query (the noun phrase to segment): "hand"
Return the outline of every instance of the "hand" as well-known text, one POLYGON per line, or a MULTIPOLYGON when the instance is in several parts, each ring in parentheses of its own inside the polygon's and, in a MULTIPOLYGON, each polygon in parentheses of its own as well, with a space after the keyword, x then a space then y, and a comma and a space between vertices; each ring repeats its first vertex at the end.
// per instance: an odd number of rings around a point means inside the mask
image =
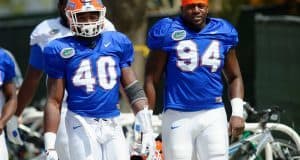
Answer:
POLYGON ((136 151, 141 155, 151 156, 155 154, 155 140, 153 135, 152 122, 152 110, 149 110, 145 107, 144 109, 139 111, 136 115, 135 121, 134 124, 134 137, 135 143, 138 149, 133 149, 136 151))
POLYGON ((132 157, 131 160, 136 159, 154 159, 151 157, 155 157, 155 141, 152 132, 150 133, 148 133, 140 135, 141 139, 137 141, 134 142, 132 147, 131 156, 132 157), (140 141, 141 140, 143 141, 140 141))
POLYGON ((18 130, 18 120, 17 116, 13 115, 15 116, 12 116, 10 120, 7 122, 6 126, 7 136, 9 140, 10 141, 15 144, 19 145, 23 145, 23 142, 20 136, 20 134, 18 130))
POLYGON ((155 154, 155 140, 153 134, 153 132, 149 132, 151 133, 142 133, 142 137, 141 152, 142 155, 147 155, 151 157, 152 156, 155 154))
POLYGON ((46 152, 46 160, 58 160, 58 156, 57 153, 55 149, 48 149, 46 152))
POLYGON ((235 116, 231 116, 229 124, 229 134, 233 136, 233 137, 237 137, 243 133, 245 126, 245 122, 243 118, 241 117, 235 116))

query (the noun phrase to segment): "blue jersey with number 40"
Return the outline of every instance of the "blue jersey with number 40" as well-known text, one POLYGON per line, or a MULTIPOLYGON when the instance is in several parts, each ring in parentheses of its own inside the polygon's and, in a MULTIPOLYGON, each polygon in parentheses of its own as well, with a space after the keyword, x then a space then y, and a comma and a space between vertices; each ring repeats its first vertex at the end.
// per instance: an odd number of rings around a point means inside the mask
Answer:
POLYGON ((67 104, 68 102, 68 109, 80 115, 90 117, 107 118, 116 116, 120 114, 117 104, 119 99, 119 90, 121 71, 122 68, 130 66, 133 60, 133 47, 131 41, 124 35, 118 32, 103 32, 96 41, 94 48, 92 49, 88 47, 86 41, 80 40, 74 36, 53 40, 44 48, 45 58, 45 70, 49 77, 57 79, 65 79, 66 89, 68 93, 67 104))
POLYGON ((222 77, 221 75, 226 55, 231 48, 236 46, 238 42, 238 38, 236 30, 231 24, 224 20, 215 18, 207 18, 207 25, 199 32, 190 29, 185 25, 180 17, 175 18, 165 18, 157 22, 149 31, 147 41, 148 47, 152 50, 163 50, 168 56, 168 60, 166 66, 166 77, 164 93, 164 105, 165 109, 173 109, 183 111, 198 111, 198 110, 215 108, 223 106, 222 98, 223 86, 222 77))

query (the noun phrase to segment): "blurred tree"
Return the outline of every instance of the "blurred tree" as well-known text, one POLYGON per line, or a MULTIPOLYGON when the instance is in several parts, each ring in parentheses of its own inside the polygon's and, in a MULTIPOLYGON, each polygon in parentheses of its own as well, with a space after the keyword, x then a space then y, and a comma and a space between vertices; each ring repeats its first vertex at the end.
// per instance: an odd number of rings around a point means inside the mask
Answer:
POLYGON ((146 10, 147 6, 147 0, 145 1, 137 0, 117 1, 118 2, 114 1, 105 0, 102 2, 106 5, 107 9, 107 14, 108 18, 112 21, 118 30, 128 35, 134 43, 139 44, 143 44, 145 41, 145 36, 147 24, 146 10))
POLYGON ((250 0, 250 4, 254 6, 260 6, 270 4, 282 4, 286 2, 287 1, 289 0, 250 0))
MULTIPOLYGON (((125 33, 131 39, 135 45, 145 44, 145 39, 147 28, 147 21, 146 12, 147 4, 147 0, 142 1, 138 0, 114 1, 113 1, 106 0, 102 2, 106 5, 107 9, 107 15, 109 19, 113 22, 116 27, 118 31, 125 33)), ((144 57, 140 54, 136 53, 135 58, 134 70, 136 71, 138 75, 137 75, 139 80, 143 80, 143 70, 144 62, 144 57)))
POLYGON ((243 5, 249 5, 257 8, 258 7, 268 7, 281 6, 285 6, 286 10, 289 10, 283 13, 284 14, 290 14, 299 15, 300 9, 300 0, 210 0, 210 2, 219 3, 223 4, 220 10, 214 10, 214 12, 213 13, 221 17, 223 17, 230 20, 231 22, 235 24, 239 16, 240 12, 240 7, 243 5))
POLYGON ((227 19, 233 23, 235 24, 239 16, 240 10, 241 5, 249 4, 248 3, 249 0, 223 0, 221 4, 222 4, 222 8, 219 12, 215 12, 218 16, 223 17, 227 19))
POLYGON ((56 0, 55 1, 51 0, 25 0, 27 1, 21 0, 0 0, 0 17, 3 17, 13 15, 22 15, 40 13, 50 13, 56 10, 56 0))

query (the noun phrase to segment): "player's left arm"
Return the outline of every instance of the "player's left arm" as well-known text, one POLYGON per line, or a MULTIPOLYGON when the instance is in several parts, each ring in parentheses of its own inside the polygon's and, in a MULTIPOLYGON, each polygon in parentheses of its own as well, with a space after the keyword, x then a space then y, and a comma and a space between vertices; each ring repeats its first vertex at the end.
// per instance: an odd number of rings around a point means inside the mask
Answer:
POLYGON ((236 50, 235 48, 231 48, 228 53, 225 60, 224 71, 228 84, 229 95, 232 108, 232 114, 230 120, 230 122, 229 131, 233 137, 235 137, 239 135, 243 132, 244 128, 243 109, 244 88, 243 83, 242 76, 241 74, 239 65, 236 54, 236 50))
POLYGON ((138 81, 133 70, 129 67, 124 67, 121 72, 122 72, 121 82, 124 87, 125 85, 125 91, 130 102, 133 110, 135 114, 134 131, 134 138, 136 143, 141 143, 141 147, 138 152, 143 155, 154 155, 155 145, 154 136, 153 138, 152 117, 151 119, 153 111, 148 109, 148 104, 146 96, 141 83, 138 81))
POLYGON ((0 135, 2 132, 4 127, 8 120, 12 117, 16 110, 17 104, 16 87, 16 86, 12 79, 11 81, 4 83, 3 86, 4 95, 6 99, 6 102, 3 108, 2 113, 0 117, 0 135))
POLYGON ((121 82, 124 87, 126 94, 128 97, 132 107, 133 111, 135 114, 145 108, 145 106, 148 106, 147 98, 146 98, 142 85, 137 79, 135 73, 131 67, 124 67, 126 68, 122 68, 121 72, 122 72, 121 82))

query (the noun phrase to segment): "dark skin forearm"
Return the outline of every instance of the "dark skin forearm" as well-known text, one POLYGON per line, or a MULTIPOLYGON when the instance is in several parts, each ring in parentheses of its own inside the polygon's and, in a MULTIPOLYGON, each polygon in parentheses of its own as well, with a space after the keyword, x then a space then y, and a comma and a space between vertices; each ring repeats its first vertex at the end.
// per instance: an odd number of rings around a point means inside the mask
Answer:
MULTIPOLYGON (((239 98, 243 99, 244 97, 244 90, 242 78, 239 66, 236 55, 236 53, 235 49, 231 49, 228 54, 225 61, 224 71, 226 79, 227 79, 229 87, 229 96, 231 99, 234 98, 239 98)), ((243 131, 245 126, 243 117, 233 116, 231 116, 229 123, 229 133, 234 137, 238 137, 243 131)))
POLYGON ((240 70, 240 68, 237 60, 236 53, 235 49, 231 49, 228 54, 226 60, 224 68, 224 72, 229 86, 229 97, 232 98, 238 97, 243 99, 244 95, 244 90, 242 76, 240 70))
POLYGON ((4 95, 6 98, 6 102, 3 107, 2 114, 0 117, 0 135, 2 131, 2 130, 7 122, 12 116, 15 113, 17 105, 16 87, 14 83, 11 81, 12 82, 5 83, 3 86, 4 95))
POLYGON ((167 54, 163 53, 163 51, 151 51, 147 60, 145 72, 145 80, 144 89, 148 99, 149 103, 150 109, 154 110, 156 99, 156 87, 159 83, 160 79, 165 67, 167 60, 167 54))
MULTIPOLYGON (((136 76, 134 72, 131 67, 125 67, 127 68, 122 68, 122 73, 121 82, 122 86, 127 86, 131 84, 135 81, 137 80, 136 76)), ((143 99, 139 100, 132 104, 131 106, 134 113, 135 114, 139 111, 143 109, 146 106, 148 106, 148 102, 147 99, 143 99)))
POLYGON ((60 109, 64 94, 64 88, 65 88, 63 79, 56 79, 48 78, 47 83, 47 101, 46 106, 44 112, 44 124, 45 132, 51 132, 56 133, 58 129, 60 118, 60 109))
POLYGON ((44 73, 40 70, 36 69, 29 65, 28 69, 27 67, 27 72, 24 80, 20 88, 18 95, 18 106, 15 115, 20 116, 22 113, 25 107, 31 102, 34 95, 39 85, 39 83, 43 74, 44 73))

